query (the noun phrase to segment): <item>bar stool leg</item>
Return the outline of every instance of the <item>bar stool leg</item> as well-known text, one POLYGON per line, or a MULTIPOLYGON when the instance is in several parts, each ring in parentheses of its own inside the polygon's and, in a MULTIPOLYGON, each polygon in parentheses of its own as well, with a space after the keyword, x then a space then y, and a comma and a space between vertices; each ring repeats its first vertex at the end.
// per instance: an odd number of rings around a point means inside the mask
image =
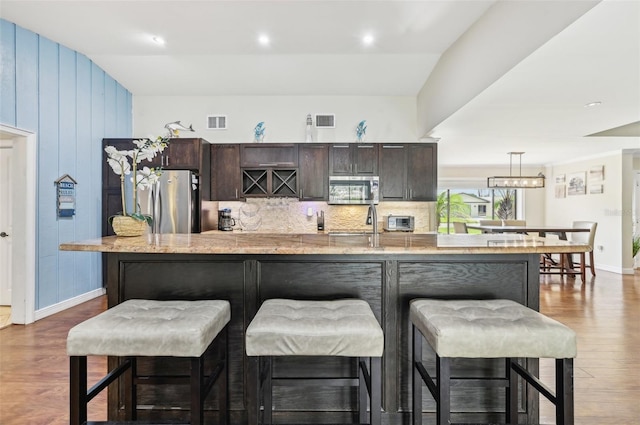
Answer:
POLYGON ((573 373, 573 359, 570 358, 566 359, 556 359, 556 425, 572 425, 574 424, 573 373))
POLYGON ((203 384, 203 371, 204 367, 203 360, 203 356, 196 358, 191 358, 190 384, 191 398, 191 425, 202 425, 204 421, 203 396, 202 392, 203 384))
POLYGON ((124 381, 125 383, 124 395, 125 419, 129 421, 135 421, 137 418, 137 361, 136 357, 128 357, 127 360, 130 364, 129 368, 125 373, 124 381))
POLYGON ((450 358, 445 357, 443 358, 436 354, 437 384, 438 399, 437 402, 437 425, 448 425, 450 418, 450 358))
POLYGON ((412 409, 413 425, 422 425, 422 378, 419 372, 417 365, 422 359, 422 335, 418 329, 413 324, 413 356, 412 379, 413 388, 412 409))
POLYGON ((227 327, 225 327, 223 331, 224 333, 220 339, 220 348, 223 358, 223 366, 224 370, 217 379, 220 381, 218 386, 219 390, 219 418, 221 424, 229 424, 230 419, 229 416, 229 408, 228 385, 229 381, 228 354, 228 336, 227 327))
POLYGON ((513 425, 518 424, 518 376, 515 370, 511 367, 512 363, 516 359, 506 358, 505 365, 505 376, 509 383, 509 386, 506 391, 506 422, 513 425))
POLYGON ((87 419, 87 402, 86 398, 87 390, 87 356, 70 356, 70 425, 79 425, 85 423, 87 419))
POLYGON ((263 384, 264 404, 264 411, 263 424, 272 424, 272 405, 273 397, 272 390, 273 392, 272 381, 272 373, 273 357, 269 356, 265 358, 266 362, 266 372, 265 379, 263 384))
POLYGON ((247 390, 247 398, 246 402, 248 425, 256 425, 259 423, 260 405, 260 392, 261 380, 259 364, 260 364, 260 357, 247 357, 248 368, 247 375, 251 378, 247 390))
POLYGON ((363 424, 367 422, 367 405, 368 395, 365 376, 367 368, 365 358, 356 357, 358 370, 359 384, 358 390, 359 396, 359 402, 358 406, 359 412, 359 423, 363 424))
POLYGON ((370 360, 370 382, 371 386, 370 390, 371 406, 370 410, 371 414, 370 425, 381 425, 381 405, 382 407, 381 398, 381 357, 372 357, 370 360))

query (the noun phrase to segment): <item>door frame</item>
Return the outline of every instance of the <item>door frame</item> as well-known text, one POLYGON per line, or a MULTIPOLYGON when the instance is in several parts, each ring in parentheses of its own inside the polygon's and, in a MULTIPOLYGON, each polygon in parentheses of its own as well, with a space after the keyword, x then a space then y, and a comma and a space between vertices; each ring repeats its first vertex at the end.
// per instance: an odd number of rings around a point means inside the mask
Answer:
POLYGON ((13 220, 12 243, 12 273, 11 322, 15 324, 28 324, 35 321, 35 289, 36 267, 36 219, 37 145, 37 137, 35 133, 5 125, 0 124, 0 137, 14 141, 12 154, 16 172, 13 177, 14 195, 11 204, 13 220))

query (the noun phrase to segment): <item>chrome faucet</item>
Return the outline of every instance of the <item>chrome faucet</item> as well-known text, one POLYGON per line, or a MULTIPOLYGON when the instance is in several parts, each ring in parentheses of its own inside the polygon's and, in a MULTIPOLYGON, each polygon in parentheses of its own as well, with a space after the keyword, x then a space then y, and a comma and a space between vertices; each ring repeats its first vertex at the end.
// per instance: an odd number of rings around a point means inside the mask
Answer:
POLYGON ((377 212, 375 204, 374 205, 373 200, 369 207, 367 215, 366 223, 367 225, 372 224, 373 226, 373 233, 375 236, 378 232, 378 225, 377 212))

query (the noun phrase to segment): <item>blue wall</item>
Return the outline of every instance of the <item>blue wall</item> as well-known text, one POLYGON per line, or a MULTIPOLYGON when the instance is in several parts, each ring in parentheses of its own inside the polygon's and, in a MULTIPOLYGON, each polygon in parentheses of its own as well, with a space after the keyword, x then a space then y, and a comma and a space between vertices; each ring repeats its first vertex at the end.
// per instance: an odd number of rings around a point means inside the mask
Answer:
POLYGON ((62 252, 58 250, 59 243, 99 237, 101 233, 101 175, 102 159, 101 140, 106 137, 132 137, 132 94, 83 55, 0 18, 0 123, 37 133, 37 170, 36 311, 101 287, 101 256, 95 253, 62 252), (70 174, 78 183, 76 190, 76 217, 69 219, 57 219, 54 181, 64 174, 70 174))

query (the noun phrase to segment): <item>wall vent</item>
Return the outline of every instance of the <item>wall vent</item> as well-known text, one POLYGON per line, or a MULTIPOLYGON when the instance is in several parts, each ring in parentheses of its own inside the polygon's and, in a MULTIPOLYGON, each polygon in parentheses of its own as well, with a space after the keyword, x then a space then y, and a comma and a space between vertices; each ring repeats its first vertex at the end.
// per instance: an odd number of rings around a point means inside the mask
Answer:
POLYGON ((207 130, 227 130, 227 115, 208 115, 207 118, 207 130))
POLYGON ((335 128, 335 114, 316 114, 315 117, 316 127, 319 128, 335 128))

